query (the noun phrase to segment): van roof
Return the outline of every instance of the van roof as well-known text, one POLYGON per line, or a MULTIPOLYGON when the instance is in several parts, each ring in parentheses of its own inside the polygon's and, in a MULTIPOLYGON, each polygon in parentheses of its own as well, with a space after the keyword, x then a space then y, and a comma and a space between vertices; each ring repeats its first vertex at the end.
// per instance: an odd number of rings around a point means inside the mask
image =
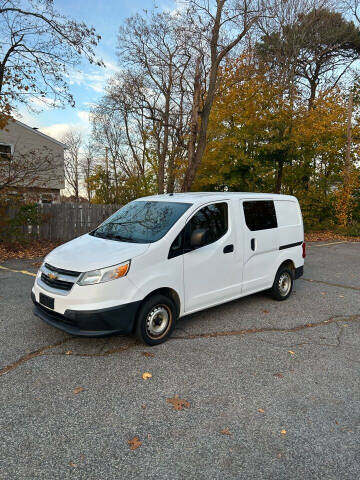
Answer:
POLYGON ((187 193, 178 193, 154 195, 140 198, 139 200, 145 200, 177 202, 190 202, 194 204, 201 204, 215 200, 235 198, 244 199, 268 199, 288 200, 298 202, 295 196, 267 193, 236 192, 189 192, 187 193))

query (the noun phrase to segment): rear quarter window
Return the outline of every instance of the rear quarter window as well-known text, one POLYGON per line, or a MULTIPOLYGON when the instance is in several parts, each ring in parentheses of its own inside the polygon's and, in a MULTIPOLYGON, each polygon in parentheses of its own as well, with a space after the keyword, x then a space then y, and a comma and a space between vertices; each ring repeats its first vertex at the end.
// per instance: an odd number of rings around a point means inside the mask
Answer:
POLYGON ((267 230, 267 229, 278 228, 277 219, 273 200, 257 200, 253 201, 243 201, 243 208, 247 227, 252 231, 267 230))
POLYGON ((285 201, 275 201, 275 206, 278 224, 279 227, 301 225, 301 220, 299 205, 295 202, 284 200, 285 201))

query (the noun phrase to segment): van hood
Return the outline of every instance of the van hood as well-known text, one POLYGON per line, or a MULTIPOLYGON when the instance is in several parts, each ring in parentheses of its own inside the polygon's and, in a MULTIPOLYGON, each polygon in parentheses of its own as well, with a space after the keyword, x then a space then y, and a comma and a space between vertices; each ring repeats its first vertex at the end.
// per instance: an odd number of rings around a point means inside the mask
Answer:
POLYGON ((142 244, 123 242, 114 240, 104 239, 85 234, 54 249, 46 258, 46 262, 55 267, 70 270, 82 272, 94 270, 118 264, 126 261, 142 254, 147 250, 150 244, 142 244))

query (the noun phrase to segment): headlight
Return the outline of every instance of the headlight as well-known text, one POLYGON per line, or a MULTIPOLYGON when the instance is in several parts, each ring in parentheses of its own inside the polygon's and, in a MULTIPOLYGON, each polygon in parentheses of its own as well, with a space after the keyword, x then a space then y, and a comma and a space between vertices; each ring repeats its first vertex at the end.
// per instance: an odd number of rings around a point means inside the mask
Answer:
POLYGON ((129 270, 130 266, 130 260, 120 264, 105 268, 91 271, 87 272, 81 274, 77 282, 80 286, 89 285, 107 282, 113 280, 126 276, 129 270))

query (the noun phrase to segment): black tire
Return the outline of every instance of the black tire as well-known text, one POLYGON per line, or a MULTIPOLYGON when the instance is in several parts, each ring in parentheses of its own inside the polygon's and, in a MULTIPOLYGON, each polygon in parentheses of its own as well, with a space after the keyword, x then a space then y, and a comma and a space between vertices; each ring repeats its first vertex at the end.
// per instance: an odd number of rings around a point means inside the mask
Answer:
POLYGON ((277 273, 272 287, 270 291, 271 294, 274 299, 280 301, 286 300, 291 294, 293 289, 294 281, 294 275, 292 269, 287 266, 283 266, 279 268, 277 273))
POLYGON ((172 299, 164 295, 159 294, 155 294, 143 302, 138 311, 135 331, 138 338, 144 343, 151 346, 160 344, 166 341, 169 337, 174 329, 177 317, 177 309, 172 299))

